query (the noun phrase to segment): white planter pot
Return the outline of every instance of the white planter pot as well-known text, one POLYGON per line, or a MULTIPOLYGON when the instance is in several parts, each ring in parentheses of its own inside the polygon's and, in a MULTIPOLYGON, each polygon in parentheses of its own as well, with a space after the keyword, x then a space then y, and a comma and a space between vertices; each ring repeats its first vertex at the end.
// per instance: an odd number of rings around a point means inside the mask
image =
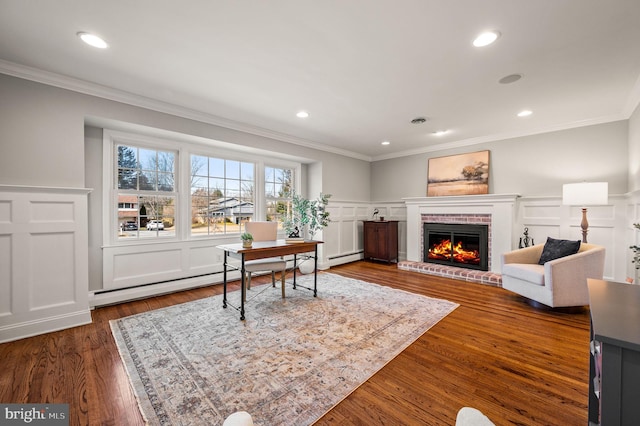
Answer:
POLYGON ((314 259, 308 259, 298 263, 298 268, 301 274, 309 274, 313 272, 314 270, 314 259))

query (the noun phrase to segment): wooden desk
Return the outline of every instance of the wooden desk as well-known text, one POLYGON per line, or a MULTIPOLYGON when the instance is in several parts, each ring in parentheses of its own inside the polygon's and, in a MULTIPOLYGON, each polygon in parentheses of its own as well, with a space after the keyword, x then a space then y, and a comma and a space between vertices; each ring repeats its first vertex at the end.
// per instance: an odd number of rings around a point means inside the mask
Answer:
POLYGON ((244 303, 246 294, 245 279, 245 261, 247 261, 280 256, 293 255, 294 264, 293 275, 293 288, 296 289, 296 268, 297 254, 303 253, 314 252, 314 256, 310 256, 314 259, 314 285, 313 289, 302 286, 299 286, 313 291, 315 297, 317 297, 317 262, 318 258, 317 247, 323 242, 314 240, 295 243, 288 243, 284 240, 277 240, 273 241, 267 241, 253 242, 252 248, 244 248, 241 243, 216 246, 220 249, 224 251, 224 273, 223 308, 227 308, 227 275, 228 265, 237 270, 238 268, 233 265, 229 265, 228 260, 229 256, 237 258, 241 260, 241 290, 240 317, 241 321, 245 319, 245 312, 244 303))

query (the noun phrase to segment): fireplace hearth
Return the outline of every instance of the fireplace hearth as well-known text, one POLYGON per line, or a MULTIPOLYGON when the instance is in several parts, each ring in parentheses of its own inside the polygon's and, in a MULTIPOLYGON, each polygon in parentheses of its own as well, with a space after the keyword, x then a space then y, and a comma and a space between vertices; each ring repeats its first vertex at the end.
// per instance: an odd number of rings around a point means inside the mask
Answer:
POLYGON ((446 223, 428 223, 423 223, 424 252, 424 263, 434 263, 451 266, 488 271, 488 225, 446 223))

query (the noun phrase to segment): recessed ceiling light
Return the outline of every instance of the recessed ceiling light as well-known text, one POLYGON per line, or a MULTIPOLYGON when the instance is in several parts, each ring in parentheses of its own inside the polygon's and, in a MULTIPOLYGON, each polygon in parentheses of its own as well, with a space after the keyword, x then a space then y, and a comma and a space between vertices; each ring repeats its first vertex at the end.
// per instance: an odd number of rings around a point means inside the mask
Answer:
POLYGON ((306 111, 300 111, 295 115, 299 118, 305 118, 309 117, 309 113, 306 111))
POLYGON ((504 77, 499 80, 500 85, 501 84, 508 84, 513 83, 521 79, 524 76, 521 74, 512 74, 504 77))
POLYGON ((448 130, 440 130, 433 133, 436 136, 442 136, 448 133, 448 130))
POLYGON ((482 33, 473 41, 473 45, 477 47, 483 47, 491 44, 498 39, 500 35, 500 31, 491 30, 493 31, 487 31, 482 33))
POLYGON ((97 48, 104 49, 108 47, 108 45, 103 39, 96 35, 84 32, 78 32, 77 35, 79 37, 86 43, 92 46, 97 48))
POLYGON ((380 143, 382 144, 380 145, 386 145, 384 146, 389 145, 390 145, 390 142, 388 141, 384 141, 380 143))
POLYGON ((516 115, 519 117, 526 117, 532 115, 532 111, 530 110, 522 110, 516 115))

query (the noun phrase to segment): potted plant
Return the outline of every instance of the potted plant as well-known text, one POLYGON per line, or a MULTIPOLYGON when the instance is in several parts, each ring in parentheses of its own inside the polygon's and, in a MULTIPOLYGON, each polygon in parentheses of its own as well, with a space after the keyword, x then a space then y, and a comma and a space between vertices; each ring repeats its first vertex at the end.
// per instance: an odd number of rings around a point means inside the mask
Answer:
MULTIPOLYGON (((640 246, 636 245, 633 245, 629 247, 633 252, 633 254, 632 263, 635 265, 635 269, 638 270, 640 269, 640 246)), ((637 229, 640 230, 640 223, 636 223, 632 225, 637 229)))
POLYGON ((304 238, 306 229, 311 240, 318 231, 327 226, 330 221, 330 213, 325 209, 331 194, 320 194, 319 198, 312 200, 305 199, 294 192, 292 194, 291 211, 283 218, 283 227, 289 238, 304 238))
POLYGON ((253 238, 252 234, 245 232, 240 235, 241 240, 244 248, 248 248, 252 247, 252 244, 253 238))
MULTIPOLYGON (((283 226, 289 240, 304 240, 307 234, 310 240, 314 237, 317 232, 327 226, 330 221, 330 213, 325 209, 331 194, 321 194, 316 200, 310 200, 303 198, 293 191, 292 196, 291 210, 288 215, 283 218, 283 226)), ((308 258, 302 260, 297 266, 301 273, 305 274, 313 272, 314 268, 314 263, 308 258)))

